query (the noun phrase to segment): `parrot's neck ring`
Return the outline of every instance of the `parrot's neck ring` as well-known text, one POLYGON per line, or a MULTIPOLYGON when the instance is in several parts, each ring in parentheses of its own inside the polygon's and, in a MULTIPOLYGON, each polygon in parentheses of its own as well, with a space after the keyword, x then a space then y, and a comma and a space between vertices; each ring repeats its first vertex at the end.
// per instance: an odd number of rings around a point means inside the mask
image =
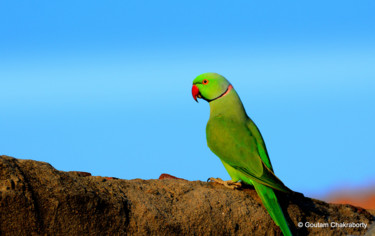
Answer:
POLYGON ((215 100, 225 96, 226 95, 232 90, 233 86, 230 84, 224 93, 213 99, 205 99, 209 102, 211 102, 215 100))

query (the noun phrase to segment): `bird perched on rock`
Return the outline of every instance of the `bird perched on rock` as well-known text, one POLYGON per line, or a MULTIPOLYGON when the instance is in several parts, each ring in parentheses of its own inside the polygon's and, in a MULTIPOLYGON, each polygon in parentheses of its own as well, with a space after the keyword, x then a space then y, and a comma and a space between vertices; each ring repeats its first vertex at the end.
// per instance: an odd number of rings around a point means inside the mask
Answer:
POLYGON ((220 182, 228 187, 235 188, 241 181, 249 185, 253 185, 263 204, 274 221, 280 228, 284 235, 292 235, 289 227, 275 194, 274 190, 289 193, 293 192, 283 184, 282 181, 275 176, 262 135, 253 121, 249 118, 237 93, 227 79, 220 75, 215 73, 204 73, 195 78, 193 82, 192 93, 194 99, 198 102, 197 98, 201 98, 209 102, 210 108, 210 116, 206 128, 206 135, 208 147, 219 157, 230 176, 232 180, 226 181, 222 181, 221 179, 209 178, 213 181, 220 182))

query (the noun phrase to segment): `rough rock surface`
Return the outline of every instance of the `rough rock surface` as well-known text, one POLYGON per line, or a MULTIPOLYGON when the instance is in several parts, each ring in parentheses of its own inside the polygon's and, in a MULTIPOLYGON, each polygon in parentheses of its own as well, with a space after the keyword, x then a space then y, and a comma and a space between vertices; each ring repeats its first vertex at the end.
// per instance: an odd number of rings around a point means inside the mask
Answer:
MULTIPOLYGON (((273 222, 261 203, 254 189, 231 190, 215 183, 209 183, 198 181, 189 181, 177 179, 149 180, 136 179, 132 180, 108 179, 78 172, 66 172, 58 171, 47 163, 28 160, 21 160, 6 156, 0 156, 0 235, 159 235, 282 235, 280 230, 273 222)), ((297 195, 285 195, 279 194, 280 202, 288 214, 288 218, 294 225, 291 230, 297 235, 364 235, 368 230, 370 225, 374 220, 374 216, 364 209, 347 205, 331 204, 297 195), (347 227, 297 227, 298 222, 325 223, 338 222, 367 224, 367 229, 347 227)))

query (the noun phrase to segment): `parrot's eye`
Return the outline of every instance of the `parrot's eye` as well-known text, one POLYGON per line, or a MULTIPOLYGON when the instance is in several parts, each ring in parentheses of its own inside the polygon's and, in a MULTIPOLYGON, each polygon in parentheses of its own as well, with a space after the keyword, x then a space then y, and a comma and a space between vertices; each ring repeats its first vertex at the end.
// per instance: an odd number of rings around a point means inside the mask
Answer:
POLYGON ((206 79, 205 78, 202 82, 203 85, 204 83, 204 85, 208 84, 209 81, 206 79))

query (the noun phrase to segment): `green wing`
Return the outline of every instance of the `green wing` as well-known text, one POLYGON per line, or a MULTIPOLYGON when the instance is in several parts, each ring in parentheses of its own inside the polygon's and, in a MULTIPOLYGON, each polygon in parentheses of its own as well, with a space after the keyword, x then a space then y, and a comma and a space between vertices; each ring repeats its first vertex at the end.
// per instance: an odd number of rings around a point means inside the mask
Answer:
POLYGON ((249 118, 247 122, 247 126, 253 136, 254 136, 257 147, 258 152, 261 158, 261 159, 268 168, 273 172, 272 164, 271 164, 266 147, 262 136, 259 130, 253 121, 249 118))
POLYGON ((256 126, 251 122, 242 123, 232 120, 225 119, 221 117, 215 117, 208 122, 206 131, 207 135, 208 147, 224 162, 239 172, 241 180, 250 184, 252 180, 283 192, 289 192, 290 190, 273 173, 271 164, 268 157, 263 140, 260 135, 259 131, 253 132, 254 128, 257 130, 256 126))

